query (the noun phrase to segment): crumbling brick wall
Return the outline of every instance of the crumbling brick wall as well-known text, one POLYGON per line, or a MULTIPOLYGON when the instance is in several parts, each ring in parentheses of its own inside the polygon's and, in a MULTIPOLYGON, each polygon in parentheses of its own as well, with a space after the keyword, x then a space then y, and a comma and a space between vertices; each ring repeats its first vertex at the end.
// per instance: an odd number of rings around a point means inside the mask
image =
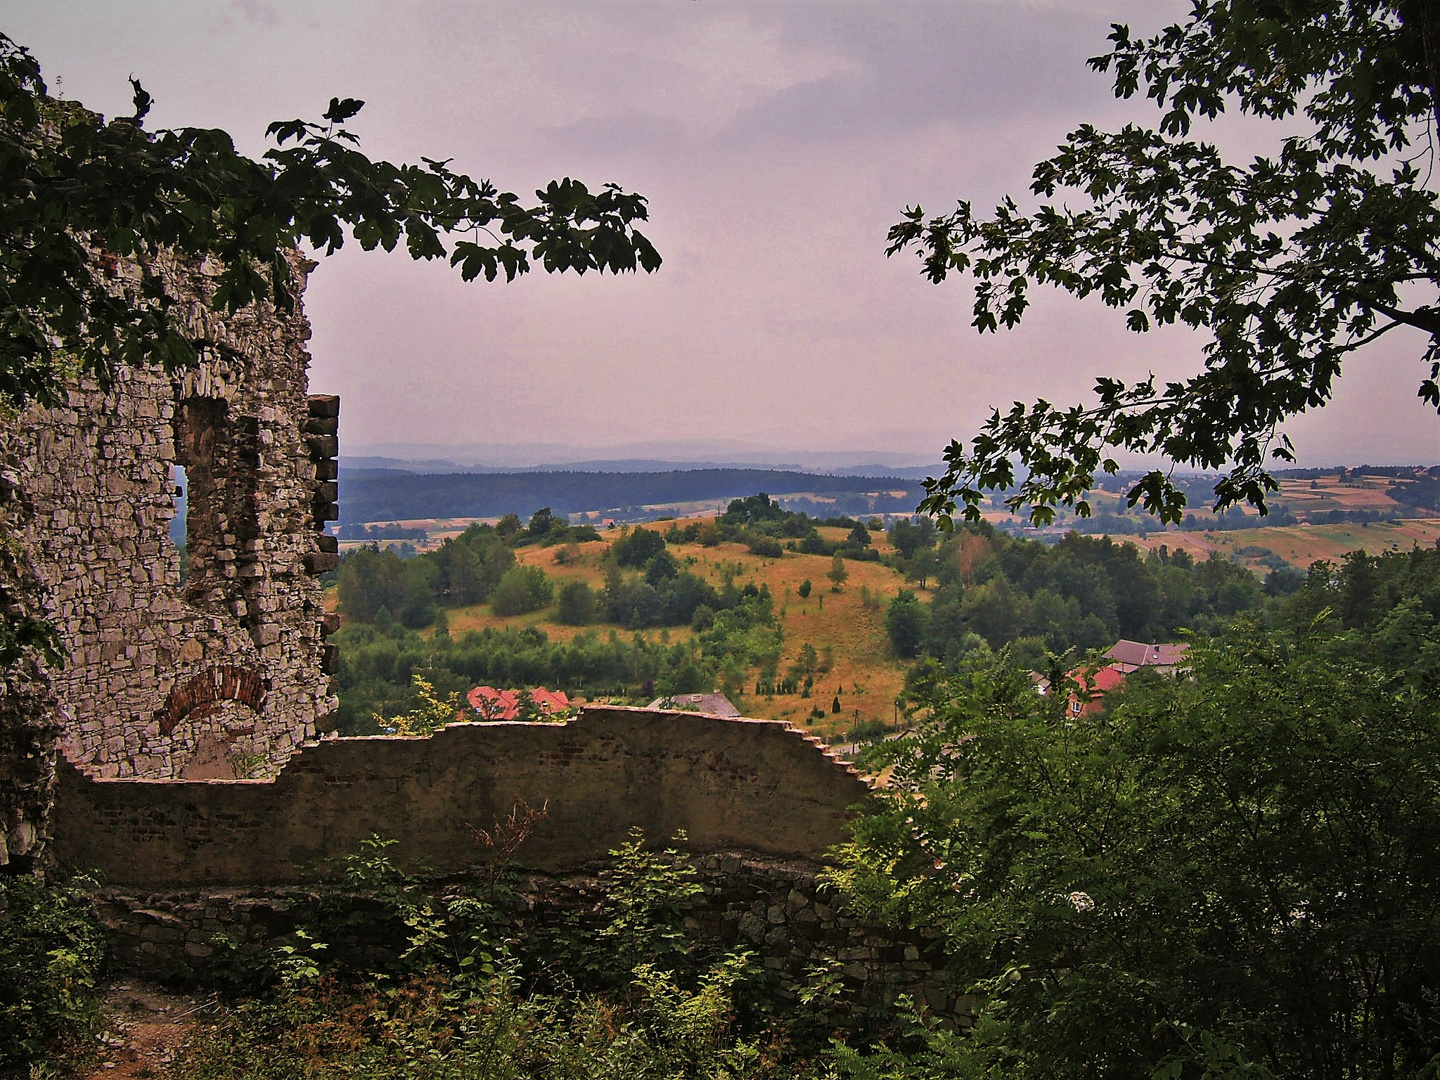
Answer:
MULTIPOLYGON (((0 450, 13 461, 14 482, 30 510, 14 537, 69 654, 64 668, 48 672, 54 693, 65 714, 61 739, 70 759, 95 775, 111 777, 225 777, 275 774, 297 744, 315 735, 336 709, 329 678, 334 658, 324 643, 319 573, 335 564, 335 543, 322 529, 334 517, 337 399, 307 396, 308 324, 299 306, 287 313, 261 303, 224 317, 208 304, 214 269, 174 266, 166 272, 171 294, 187 299, 180 317, 212 345, 196 369, 171 375, 157 369, 121 367, 108 390, 88 378, 71 387, 65 407, 29 410, 0 434, 0 450), (177 465, 184 470, 188 490, 188 579, 182 584, 180 553, 166 535, 175 512, 177 465)), ((123 261, 108 264, 117 289, 135 288, 139 273, 123 261)), ((299 287, 310 267, 295 257, 299 287)))

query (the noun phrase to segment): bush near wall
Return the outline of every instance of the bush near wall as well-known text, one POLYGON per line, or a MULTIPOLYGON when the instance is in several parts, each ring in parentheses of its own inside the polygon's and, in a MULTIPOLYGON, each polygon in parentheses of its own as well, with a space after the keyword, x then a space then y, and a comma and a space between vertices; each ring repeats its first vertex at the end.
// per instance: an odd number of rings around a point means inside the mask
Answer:
POLYGON ((104 961, 104 938, 87 894, 78 887, 49 886, 33 876, 0 877, 0 1070, 25 1065, 59 1044, 76 1041, 90 1030, 98 1015, 98 985, 104 961))

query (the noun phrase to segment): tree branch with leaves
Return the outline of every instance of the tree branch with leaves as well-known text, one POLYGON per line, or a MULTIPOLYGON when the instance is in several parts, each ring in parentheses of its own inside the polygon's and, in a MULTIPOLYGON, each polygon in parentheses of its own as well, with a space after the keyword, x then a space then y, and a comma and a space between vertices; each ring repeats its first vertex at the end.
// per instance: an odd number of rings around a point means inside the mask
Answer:
POLYGON ((399 165, 365 156, 348 124, 364 105, 357 99, 333 99, 320 122, 297 120, 272 123, 266 133, 276 144, 257 161, 239 153, 227 132, 211 129, 144 130, 152 98, 133 78, 134 115, 110 120, 49 96, 38 64, 26 49, 0 34, 0 354, 0 400, 14 407, 57 404, 69 378, 87 374, 107 384, 121 366, 155 363, 170 371, 192 367, 203 349, 219 347, 182 322, 161 268, 166 257, 219 264, 212 304, 226 314, 260 300, 288 310, 295 303, 293 252, 302 244, 329 255, 351 238, 367 250, 404 248, 413 259, 448 259, 464 279, 511 280, 538 264, 548 271, 655 271, 662 259, 635 224, 647 219, 646 199, 609 184, 596 191, 573 179, 549 182, 530 203, 433 160, 399 165), (140 287, 127 291, 106 276, 106 263, 130 259, 140 268, 140 287))
MULTIPOLYGON (((966 273, 973 286, 973 325, 981 334, 1017 325, 1028 309, 1032 287, 1049 286, 1121 311, 1130 331, 1181 324, 1206 334, 1201 372, 1177 381, 1096 379, 1095 402, 1063 409, 1043 400, 994 412, 968 446, 953 440, 945 452, 946 473, 929 481, 922 511, 977 520, 985 491, 1015 488, 1006 504, 1047 524, 1061 505, 1088 515, 1085 494, 1100 472, 1117 472, 1116 451, 1158 455, 1174 463, 1226 471, 1215 490, 1217 510, 1244 500, 1264 511, 1266 494, 1276 489, 1271 463, 1295 460, 1282 426, 1289 418, 1327 403, 1347 358, 1398 327, 1421 330, 1419 397, 1440 410, 1440 225, 1430 184, 1435 154, 1438 2, 1427 0, 1194 0, 1189 18, 1143 40, 1115 25, 1109 52, 1089 61, 1095 70, 1112 74, 1118 98, 1144 93, 1163 113, 1155 129, 1131 124, 1114 133, 1083 125, 1033 171, 1031 211, 1008 197, 986 218, 962 200, 951 213, 932 217, 914 205, 890 231, 888 254, 915 250, 931 282, 966 273), (1239 166, 1193 134, 1196 125, 1234 109, 1284 126, 1273 153, 1239 166)), ((1166 470, 1155 469, 1133 486, 1128 497, 1164 521, 1180 521, 1187 501, 1166 470)))

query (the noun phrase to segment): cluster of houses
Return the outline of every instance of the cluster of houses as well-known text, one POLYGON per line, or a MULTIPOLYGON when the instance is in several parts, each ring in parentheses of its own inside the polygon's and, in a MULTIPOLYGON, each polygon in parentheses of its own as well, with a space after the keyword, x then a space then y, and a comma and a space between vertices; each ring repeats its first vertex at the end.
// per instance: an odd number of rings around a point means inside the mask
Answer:
MULTIPOLYGON (((502 690, 482 684, 469 691, 467 700, 477 719, 489 721, 564 717, 574 709, 574 705, 563 691, 551 691, 542 686, 527 690, 502 690)), ((740 717, 740 711, 723 693, 679 694, 657 698, 645 707, 654 710, 682 710, 724 717, 740 717)))
MULTIPOLYGON (((1182 643, 1145 643, 1122 639, 1103 655, 1104 663, 1099 667, 1087 666, 1078 667, 1067 673, 1074 686, 1068 694, 1068 713, 1077 717, 1096 712, 1103 708, 1105 695, 1122 687, 1128 675, 1143 668, 1164 673, 1182 668, 1189 645, 1182 643)), ((1043 695, 1050 692, 1049 680, 1037 674, 1037 691, 1043 695)))
POLYGON ((487 685, 474 687, 467 695, 468 703, 480 719, 489 721, 527 719, 535 719, 537 711, 541 717, 561 717, 569 713, 573 706, 564 691, 550 691, 542 686, 529 690, 500 690, 487 685))
MULTIPOLYGON (((1182 643, 1146 643, 1122 639, 1103 654, 1101 666, 1080 666, 1067 673, 1067 681, 1073 684, 1068 694, 1068 713, 1077 717, 1097 712, 1103 708, 1105 695, 1123 687, 1128 675, 1142 668, 1166 674, 1183 668, 1189 645, 1182 643)), ((466 698, 480 720, 510 720, 566 717, 575 707, 564 692, 549 690, 542 686, 529 690, 501 690, 483 684, 471 690, 466 698)), ((740 717, 739 709, 722 693, 695 693, 658 697, 645 707, 654 710, 684 710, 725 717, 740 717)), ((1049 680, 1035 672, 1036 690, 1043 695, 1050 693, 1049 680)))

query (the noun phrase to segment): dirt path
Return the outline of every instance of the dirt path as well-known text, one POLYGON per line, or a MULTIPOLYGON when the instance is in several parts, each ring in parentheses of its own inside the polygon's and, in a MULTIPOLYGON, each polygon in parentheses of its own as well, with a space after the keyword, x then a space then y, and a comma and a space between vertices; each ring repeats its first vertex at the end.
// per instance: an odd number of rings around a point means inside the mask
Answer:
POLYGON ((86 1080, 147 1080, 160 1077, 168 1063, 183 1044, 197 1018, 213 1005, 213 998, 176 993, 139 980, 128 980, 113 984, 104 992, 103 1007, 111 1034, 94 1070, 85 1072, 86 1080))

